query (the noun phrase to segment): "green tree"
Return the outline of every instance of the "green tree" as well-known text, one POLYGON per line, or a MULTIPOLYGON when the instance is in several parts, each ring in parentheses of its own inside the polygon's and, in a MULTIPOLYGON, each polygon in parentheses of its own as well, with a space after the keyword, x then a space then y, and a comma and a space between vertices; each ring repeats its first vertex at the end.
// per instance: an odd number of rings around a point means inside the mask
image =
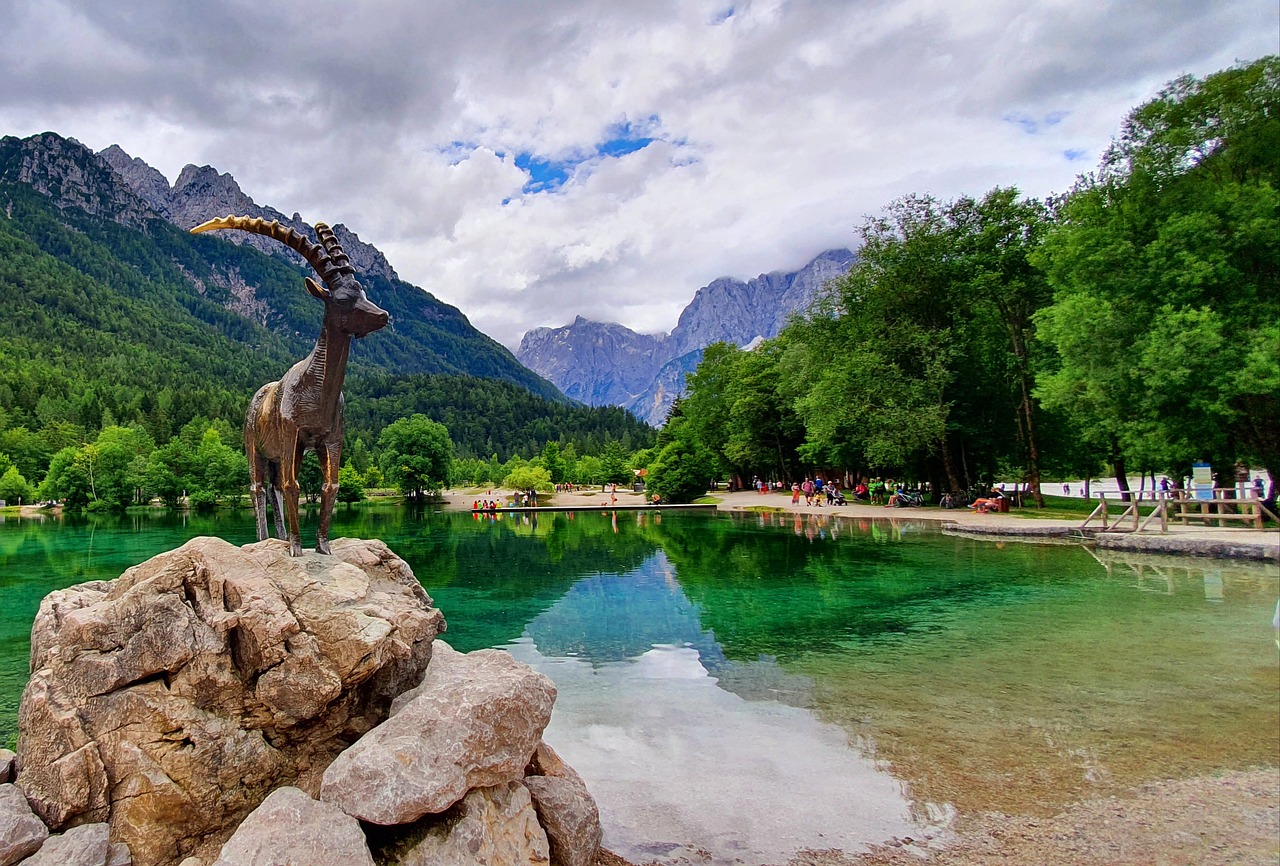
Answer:
POLYGON ((341 467, 339 473, 339 483, 338 500, 345 503, 361 502, 364 498, 364 480, 361 473, 349 462, 341 467))
POLYGON ((11 505, 30 504, 34 498, 34 492, 31 486, 20 472, 16 466, 10 465, 0 476, 0 501, 4 501, 11 505))
POLYGON ((670 503, 683 503, 690 502, 706 493, 714 476, 712 468, 714 462, 710 454, 691 437, 679 436, 662 448, 650 467, 650 474, 647 479, 647 489, 670 503))
POLYGON ((383 430, 378 441, 381 452, 380 463, 385 476, 410 498, 420 499, 426 492, 438 490, 449 482, 453 445, 446 427, 419 413, 396 421, 383 430))
POLYGON ((542 463, 547 470, 553 484, 558 483, 564 480, 564 465, 559 444, 554 441, 548 441, 545 445, 542 452, 542 463))
POLYGON ((521 491, 526 490, 533 490, 541 492, 549 492, 553 490, 554 486, 549 472, 546 468, 529 465, 525 465, 516 468, 502 480, 502 486, 509 489, 521 491))
POLYGON ((631 474, 627 466, 627 452, 620 442, 610 439, 606 444, 600 456, 601 464, 602 483, 626 483, 630 481, 631 474))
POLYGON ((1126 455, 1183 469, 1195 459, 1209 459, 1222 472, 1239 458, 1267 468, 1275 479, 1280 461, 1280 357, 1275 350, 1280 321, 1280 165, 1280 58, 1273 56, 1199 80, 1186 76, 1171 83, 1157 98, 1132 111, 1097 174, 1083 179, 1060 209, 1060 216, 1034 260, 1042 266, 1054 291, 1054 304, 1036 317, 1041 336, 1057 354, 1059 369, 1038 379, 1042 401, 1079 419, 1084 434, 1110 457, 1123 484, 1126 455))

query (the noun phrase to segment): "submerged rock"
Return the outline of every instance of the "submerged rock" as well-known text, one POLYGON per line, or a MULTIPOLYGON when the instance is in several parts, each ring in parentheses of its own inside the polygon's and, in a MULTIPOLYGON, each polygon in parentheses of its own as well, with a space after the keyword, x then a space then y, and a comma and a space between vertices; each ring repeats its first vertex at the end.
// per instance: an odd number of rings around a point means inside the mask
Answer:
POLYGON ((469 789, 493 786, 521 779, 549 721, 556 692, 553 682, 500 650, 482 650, 462 655, 440 642, 422 683, 394 703, 392 716, 338 757, 324 773, 320 796, 362 820, 383 825, 409 823, 427 814, 442 812, 463 798, 469 789))
POLYGON ((32 674, 19 713, 19 783, 37 813, 53 828, 109 820, 113 837, 130 845, 136 863, 172 864, 200 846, 224 841, 234 825, 280 785, 312 787, 336 754, 387 717, 392 700, 421 679, 444 621, 408 567, 381 542, 342 539, 332 542, 333 556, 289 557, 287 544, 274 539, 239 548, 216 538, 199 538, 126 571, 117 580, 84 584, 49 594, 43 601, 32 630, 32 674))

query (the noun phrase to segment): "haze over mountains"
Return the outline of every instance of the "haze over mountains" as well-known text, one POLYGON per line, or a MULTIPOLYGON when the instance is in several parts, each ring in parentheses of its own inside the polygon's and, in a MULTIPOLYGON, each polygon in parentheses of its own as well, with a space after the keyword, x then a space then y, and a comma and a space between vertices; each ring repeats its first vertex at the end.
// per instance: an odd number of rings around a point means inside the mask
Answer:
POLYGON ((789 316, 808 307, 826 282, 845 273, 854 262, 854 254, 845 248, 823 252, 799 271, 766 273, 746 282, 725 276, 699 289, 670 334, 640 334, 619 324, 594 322, 581 317, 561 328, 534 328, 525 334, 516 355, 521 362, 559 387, 567 396, 594 406, 621 405, 656 427, 663 423, 675 398, 682 392, 685 375, 695 369, 706 346, 721 341, 743 346, 778 335, 789 316))

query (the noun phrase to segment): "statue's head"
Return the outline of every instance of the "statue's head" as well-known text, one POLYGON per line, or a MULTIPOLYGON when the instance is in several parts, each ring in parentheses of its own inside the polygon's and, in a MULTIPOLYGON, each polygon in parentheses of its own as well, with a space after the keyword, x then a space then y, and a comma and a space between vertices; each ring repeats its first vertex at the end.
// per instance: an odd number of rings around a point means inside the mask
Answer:
POLYGON ((308 292, 326 304, 326 321, 335 323, 340 331, 355 338, 363 337, 387 325, 390 317, 388 313, 369 300, 363 287, 358 280, 347 256, 328 225, 317 222, 315 228, 321 244, 315 244, 290 228, 258 218, 229 216, 210 220, 191 229, 191 234, 222 229, 236 229, 274 238, 300 254, 315 270, 321 282, 309 278, 305 280, 308 292))
POLYGON ((323 286, 310 278, 306 279, 308 292, 326 303, 326 319, 333 317, 340 331, 359 339, 387 325, 390 317, 388 313, 369 300, 363 287, 357 279, 347 256, 326 224, 317 222, 316 231, 327 255, 327 265, 323 268, 317 267, 317 271, 327 285, 323 286))

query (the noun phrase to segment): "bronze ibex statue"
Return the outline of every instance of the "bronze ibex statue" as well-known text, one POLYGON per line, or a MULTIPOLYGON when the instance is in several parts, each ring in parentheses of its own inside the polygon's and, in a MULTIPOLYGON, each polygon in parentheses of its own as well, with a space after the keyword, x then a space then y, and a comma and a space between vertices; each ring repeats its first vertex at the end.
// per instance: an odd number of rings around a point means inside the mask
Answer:
POLYGON ((304 280, 309 293, 326 304, 323 322, 314 350, 277 381, 263 386, 254 396, 247 411, 244 434, 259 541, 268 538, 266 491, 270 486, 277 536, 288 540, 292 556, 302 555, 299 525, 297 472, 305 450, 314 450, 319 458, 323 482, 316 551, 329 555, 328 533, 337 493, 343 434, 343 384, 351 342, 387 325, 390 315, 369 300, 344 252, 327 224, 315 224, 319 245, 290 228, 258 218, 229 216, 208 221, 190 230, 194 233, 223 229, 235 229, 271 237, 299 253, 312 266, 326 286, 308 277, 304 280))

